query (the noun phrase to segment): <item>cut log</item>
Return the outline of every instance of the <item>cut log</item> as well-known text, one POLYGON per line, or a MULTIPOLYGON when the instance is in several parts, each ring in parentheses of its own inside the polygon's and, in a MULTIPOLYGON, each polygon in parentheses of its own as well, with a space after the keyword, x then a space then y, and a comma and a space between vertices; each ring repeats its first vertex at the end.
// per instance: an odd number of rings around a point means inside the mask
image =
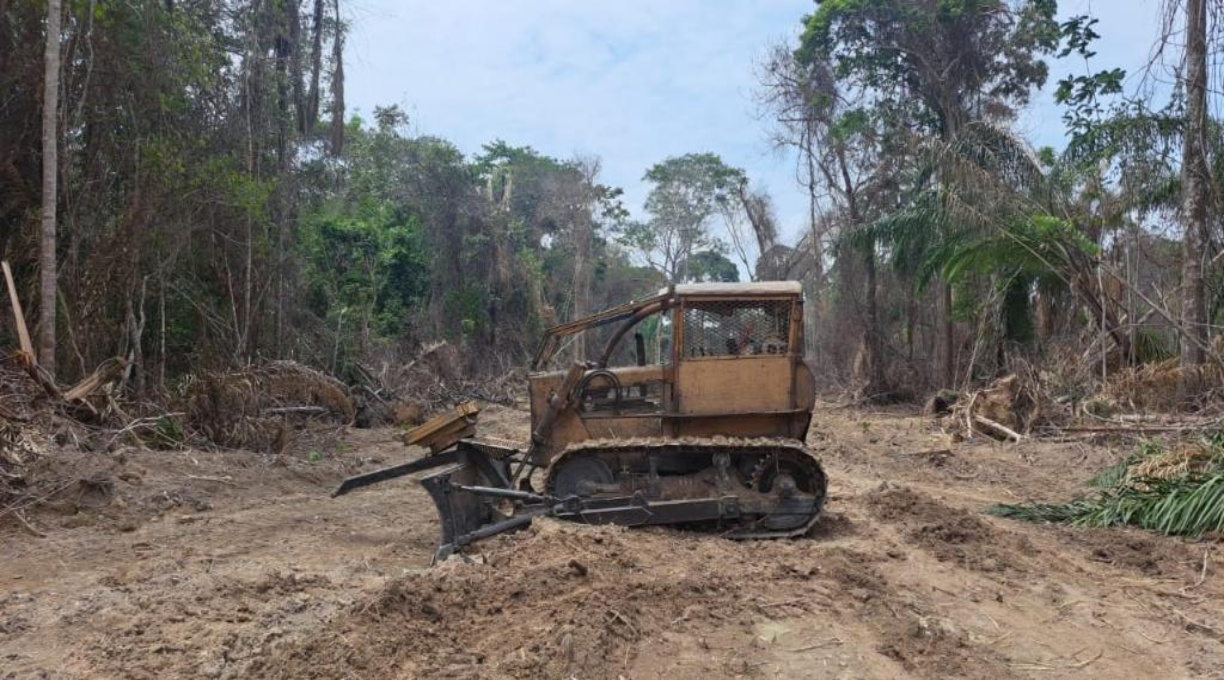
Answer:
POLYGON ((13 310, 21 351, 27 353, 36 363, 36 357, 25 319, 23 310, 18 296, 10 266, 6 260, 0 263, 3 270, 9 295, 13 310))
POLYGON ((997 422, 980 415, 974 414, 972 419, 976 422, 987 426, 1011 438, 1016 442, 1020 442, 1023 437, 1015 431, 997 422))
POLYGON ((90 375, 66 392, 62 397, 69 402, 74 402, 82 400, 98 391, 101 387, 121 377, 130 362, 122 357, 115 357, 105 361, 90 375))

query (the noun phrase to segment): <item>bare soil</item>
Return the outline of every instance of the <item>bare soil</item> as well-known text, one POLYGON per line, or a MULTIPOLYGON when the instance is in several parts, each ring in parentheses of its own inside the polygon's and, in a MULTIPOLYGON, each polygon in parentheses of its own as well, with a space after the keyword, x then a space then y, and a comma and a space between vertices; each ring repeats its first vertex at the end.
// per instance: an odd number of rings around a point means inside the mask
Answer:
MULTIPOLYGON (((90 455, 89 483, 75 485, 30 520, 43 539, 6 520, 0 527, 0 678, 737 678, 928 678, 1224 677, 1224 589, 1218 543, 1173 539, 1132 530, 1084 530, 1023 524, 981 514, 993 502, 1070 499, 1099 467, 1124 457, 1128 445, 1027 441, 1016 446, 982 441, 953 444, 913 410, 866 411, 830 408, 818 414, 810 444, 822 453, 832 483, 828 512, 809 536, 797 540, 744 543, 666 529, 634 530, 539 521, 528 531, 487 541, 464 558, 428 567, 438 526, 425 493, 406 479, 333 500, 326 494, 343 475, 419 455, 400 446, 394 430, 354 430, 314 460, 230 451, 129 451, 90 455)), ((481 417, 484 433, 525 441, 526 413, 490 407, 481 417)))

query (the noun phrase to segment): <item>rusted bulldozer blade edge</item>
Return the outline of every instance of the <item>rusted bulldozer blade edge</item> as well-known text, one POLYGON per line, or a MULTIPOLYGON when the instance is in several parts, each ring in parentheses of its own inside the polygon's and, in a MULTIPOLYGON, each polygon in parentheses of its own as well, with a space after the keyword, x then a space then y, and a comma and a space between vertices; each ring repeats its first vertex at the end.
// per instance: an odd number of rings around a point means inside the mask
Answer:
POLYGON ((505 473, 503 464, 477 451, 460 451, 457 464, 446 466, 421 479, 421 486, 427 491, 438 513, 440 536, 439 546, 435 553, 434 563, 447 557, 471 542, 500 533, 522 528, 531 522, 530 514, 516 513, 509 517, 501 515, 492 499, 499 498, 503 501, 523 500, 523 496, 535 496, 511 488, 511 484, 505 473))
POLYGON ((360 488, 442 466, 458 462, 458 455, 454 450, 435 455, 429 455, 413 461, 392 466, 354 476, 346 479, 331 493, 331 497, 335 498, 360 488))

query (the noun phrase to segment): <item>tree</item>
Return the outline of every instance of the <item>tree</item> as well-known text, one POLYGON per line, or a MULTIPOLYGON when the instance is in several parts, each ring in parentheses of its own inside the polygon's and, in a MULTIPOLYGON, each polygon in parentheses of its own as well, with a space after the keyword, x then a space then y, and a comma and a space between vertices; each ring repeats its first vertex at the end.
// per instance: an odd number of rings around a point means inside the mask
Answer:
POLYGON ((738 267, 718 249, 712 249, 694 252, 689 261, 685 263, 685 268, 688 273, 686 281, 699 282, 736 282, 740 281, 738 267))
POLYGON ((323 28, 325 11, 324 0, 314 0, 311 34, 312 36, 310 83, 307 93, 305 117, 303 124, 302 132, 307 133, 312 132, 318 120, 320 101, 320 85, 323 57, 323 28))
POLYGON ((824 276, 828 220, 821 215, 821 179, 816 160, 819 149, 820 124, 818 116, 812 115, 823 107, 821 90, 829 88, 831 75, 827 69, 813 69, 800 63, 793 48, 783 43, 774 46, 759 68, 759 86, 757 98, 766 115, 772 118, 775 124, 771 132, 773 144, 779 148, 790 147, 797 151, 796 180, 808 193, 808 229, 799 246, 807 245, 802 259, 808 263, 807 279, 813 295, 818 296, 824 276), (815 76, 823 76, 824 82, 815 76))
POLYGON ((746 180, 735 187, 729 200, 723 202, 720 207, 731 248, 751 280, 771 279, 776 277, 782 267, 777 246, 778 232, 772 199, 766 191, 749 187, 746 180))
POLYGON ((45 44, 42 137, 42 218, 40 240, 40 300, 39 349, 40 363, 53 378, 56 370, 57 249, 58 161, 58 120, 60 69, 60 31, 62 8, 62 0, 48 0, 45 44))
POLYGON ((825 105, 812 112, 812 130, 821 150, 812 160, 820 175, 820 184, 828 194, 836 212, 836 217, 843 225, 841 238, 849 250, 861 258, 864 277, 862 336, 857 364, 860 372, 860 391, 868 396, 886 392, 883 359, 883 336, 878 305, 877 251, 880 238, 869 225, 897 203, 899 164, 905 153, 890 129, 871 109, 860 107, 830 89, 826 92, 825 105))
POLYGON ((345 118, 344 73, 342 56, 346 29, 341 17, 339 0, 333 0, 335 34, 333 38, 333 69, 331 81, 331 88, 333 97, 331 114, 330 147, 331 154, 339 155, 344 150, 346 116, 345 118))
MULTIPOLYGON (((806 21, 795 59, 803 66, 827 65, 835 81, 870 94, 882 118, 913 132, 927 131, 935 135, 946 149, 952 149, 968 124, 980 120, 1007 120, 1018 106, 1026 105, 1032 89, 1045 83, 1047 68, 1038 56, 1056 49, 1060 36, 1054 0, 826 0, 806 21)), ((954 385, 956 366, 952 286, 946 283, 943 291, 941 360, 943 384, 954 385)), ((958 178, 952 172, 941 172, 931 178, 942 186, 953 186, 958 178)), ((929 226, 945 230, 953 225, 939 221, 929 226)))
POLYGON ((1184 224, 1182 274, 1182 328, 1186 336, 1182 341, 1181 361, 1184 366, 1202 363, 1205 358, 1208 319, 1203 272, 1205 248, 1210 238, 1208 224, 1211 177, 1207 155, 1208 132, 1209 128, 1206 95, 1208 78, 1207 67, 1207 0, 1187 0, 1186 12, 1185 91, 1186 102, 1182 165, 1183 208, 1182 217, 1184 224))
POLYGON ((634 225, 627 233, 627 242, 638 250, 672 282, 688 280, 687 266, 694 252, 699 249, 709 249, 716 241, 709 231, 709 220, 733 199, 736 191, 746 180, 742 170, 728 166, 716 154, 702 153, 669 158, 650 168, 643 178, 653 185, 644 207, 651 217, 649 223, 634 225))

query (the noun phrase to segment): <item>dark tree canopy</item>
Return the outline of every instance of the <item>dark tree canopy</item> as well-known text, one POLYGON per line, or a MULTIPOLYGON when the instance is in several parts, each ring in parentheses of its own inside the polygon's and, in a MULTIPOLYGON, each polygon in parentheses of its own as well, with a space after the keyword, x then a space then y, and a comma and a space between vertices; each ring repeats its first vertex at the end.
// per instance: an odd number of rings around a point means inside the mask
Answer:
POLYGON ((801 64, 830 63, 835 78, 878 93, 880 104, 901 109, 940 134, 947 134, 969 120, 977 118, 1008 118, 1028 103, 1032 91, 1045 83, 1049 69, 1040 57, 1057 49, 1060 37, 1055 0, 822 0, 814 13, 806 18, 796 57, 801 64))

